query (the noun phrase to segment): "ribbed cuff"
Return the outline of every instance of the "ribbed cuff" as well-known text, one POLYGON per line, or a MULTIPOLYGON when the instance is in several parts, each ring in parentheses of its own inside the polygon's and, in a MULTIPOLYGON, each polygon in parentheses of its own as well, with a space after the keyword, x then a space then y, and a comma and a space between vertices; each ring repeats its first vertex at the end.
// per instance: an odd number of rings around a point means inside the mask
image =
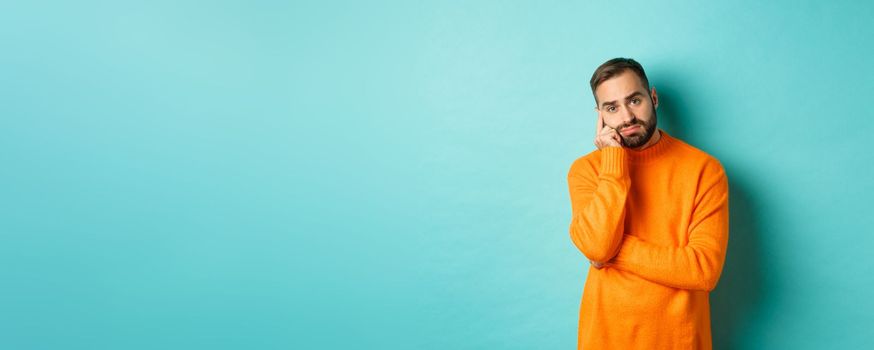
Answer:
POLYGON ((600 150, 601 154, 601 162, 600 166, 601 174, 610 175, 620 177, 627 175, 628 170, 628 166, 626 150, 621 147, 605 147, 600 150))

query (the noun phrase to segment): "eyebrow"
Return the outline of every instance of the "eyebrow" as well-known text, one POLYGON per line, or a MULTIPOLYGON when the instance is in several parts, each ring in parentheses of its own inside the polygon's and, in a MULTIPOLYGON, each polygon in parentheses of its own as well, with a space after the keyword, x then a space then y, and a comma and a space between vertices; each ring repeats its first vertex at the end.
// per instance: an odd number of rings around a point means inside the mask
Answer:
MULTIPOLYGON (((631 94, 625 97, 625 100, 628 100, 636 96, 641 96, 644 94, 643 93, 639 91, 636 91, 631 94)), ((601 103, 601 107, 604 107, 608 105, 612 105, 616 103, 615 99, 614 101, 606 101, 601 103)))

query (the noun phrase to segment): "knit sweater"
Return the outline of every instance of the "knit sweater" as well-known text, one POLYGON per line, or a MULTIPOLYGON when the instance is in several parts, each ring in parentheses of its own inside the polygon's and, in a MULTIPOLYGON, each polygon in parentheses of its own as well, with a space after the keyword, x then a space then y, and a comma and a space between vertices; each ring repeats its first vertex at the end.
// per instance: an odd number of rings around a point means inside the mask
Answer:
POLYGON ((569 170, 568 180, 572 210, 570 236, 573 243, 589 261, 606 262, 606 266, 599 269, 590 263, 581 301, 578 335, 578 349, 712 349, 709 294, 717 284, 725 259, 729 231, 728 180, 721 163, 715 158, 659 129, 661 137, 656 143, 640 151, 622 147, 606 147, 576 159, 569 170))

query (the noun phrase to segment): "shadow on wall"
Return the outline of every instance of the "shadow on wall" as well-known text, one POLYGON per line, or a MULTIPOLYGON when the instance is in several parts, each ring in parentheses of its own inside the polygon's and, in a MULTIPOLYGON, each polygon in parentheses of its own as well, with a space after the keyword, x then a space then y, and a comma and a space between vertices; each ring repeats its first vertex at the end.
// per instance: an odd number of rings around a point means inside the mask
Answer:
MULTIPOLYGON (((759 306, 764 297, 762 265, 763 255, 754 199, 748 191, 744 181, 745 176, 735 171, 731 165, 721 161, 729 177, 729 241, 725 264, 717 286, 710 295, 711 313, 711 324, 714 349, 741 349, 743 345, 736 342, 750 332, 744 327, 750 324, 757 315, 759 306)), ((687 122, 681 116, 696 115, 692 112, 700 108, 691 107, 689 101, 675 100, 675 96, 691 96, 680 92, 687 89, 670 85, 657 87, 660 98, 658 125, 669 133, 701 149, 707 148, 686 140, 693 138, 686 130, 695 130, 692 122, 687 122)))
POLYGON ((733 342, 749 333, 743 326, 750 324, 757 313, 758 306, 764 295, 763 284, 761 243, 753 204, 742 183, 731 179, 732 170, 725 165, 729 178, 729 213, 730 217, 729 230, 729 241, 726 259, 722 274, 716 288, 710 294, 711 312, 711 322, 714 349, 738 349, 742 346, 733 342))

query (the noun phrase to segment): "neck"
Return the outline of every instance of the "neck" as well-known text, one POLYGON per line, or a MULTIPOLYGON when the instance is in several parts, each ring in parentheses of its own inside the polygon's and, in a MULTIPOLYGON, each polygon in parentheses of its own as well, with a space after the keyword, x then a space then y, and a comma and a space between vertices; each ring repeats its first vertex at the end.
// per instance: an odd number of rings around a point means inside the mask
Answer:
POLYGON ((658 142, 661 137, 660 133, 658 128, 657 127, 653 135, 647 143, 639 147, 632 149, 639 151, 643 150, 653 145, 658 142))

